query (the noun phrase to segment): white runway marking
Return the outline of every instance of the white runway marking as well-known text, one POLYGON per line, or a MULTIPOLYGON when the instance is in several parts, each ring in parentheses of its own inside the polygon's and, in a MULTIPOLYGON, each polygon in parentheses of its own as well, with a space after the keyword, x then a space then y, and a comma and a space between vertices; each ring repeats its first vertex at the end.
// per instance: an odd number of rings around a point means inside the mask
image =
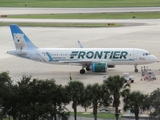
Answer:
MULTIPOLYGON (((93 42, 83 43, 84 42, 80 43, 84 46, 85 49, 85 47, 88 48, 94 48, 101 47, 114 44, 117 43, 124 43, 124 42, 133 40, 135 41, 136 40, 138 40, 146 37, 146 34, 145 36, 143 35, 134 36, 134 39, 133 39, 133 35, 132 34, 128 34, 125 38, 126 38, 128 39, 122 39, 124 38, 123 34, 118 36, 108 38, 104 38, 95 40, 93 42), (92 47, 89 46, 92 45, 92 47), (123 37, 121 38, 119 37, 123 37), (96 46, 93 46, 94 45, 96 46)), ((76 45, 71 48, 75 48, 79 47, 77 42, 77 45, 76 45)), ((150 35, 148 35, 147 38, 152 38, 152 36, 150 35)))
MULTIPOLYGON (((30 77, 34 74, 45 69, 50 66, 52 65, 50 64, 48 64, 44 66, 39 68, 40 69, 36 69, 36 70, 32 72, 27 74, 28 75, 23 75, 26 77, 30 77)), ((20 78, 16 80, 13 81, 16 83, 22 80, 23 77, 20 78)))
POLYGON ((29 61, 25 63, 14 67, 6 71, 9 72, 10 72, 14 70, 18 69, 27 65, 33 62, 34 61, 29 61))
MULTIPOLYGON (((94 45, 95 44, 96 46, 92 46, 92 47, 90 47, 90 48, 95 48, 95 47, 102 47, 102 46, 111 45, 111 44, 120 43, 120 42, 125 42, 125 41, 128 41, 128 39, 123 39, 123 40, 116 40, 112 38, 112 39, 107 39, 107 40, 106 39, 98 40, 93 42, 85 43, 84 44, 82 43, 82 44, 84 47, 89 48, 87 46, 89 46, 89 45, 94 45), (103 44, 100 45, 96 45, 96 44, 99 44, 103 42, 103 44), (112 41, 113 39, 114 41, 112 41), (106 42, 105 41, 106 41, 106 42), (111 41, 112 41, 112 42, 111 41)), ((76 46, 74 46, 72 48, 77 48, 77 45, 76 46)))

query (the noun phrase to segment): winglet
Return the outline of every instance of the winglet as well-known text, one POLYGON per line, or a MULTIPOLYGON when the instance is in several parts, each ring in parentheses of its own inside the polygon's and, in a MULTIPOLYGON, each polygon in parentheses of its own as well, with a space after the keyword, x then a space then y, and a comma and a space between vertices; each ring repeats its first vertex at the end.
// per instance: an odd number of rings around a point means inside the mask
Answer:
POLYGON ((84 48, 84 47, 78 39, 78 43, 80 47, 80 48, 84 48))

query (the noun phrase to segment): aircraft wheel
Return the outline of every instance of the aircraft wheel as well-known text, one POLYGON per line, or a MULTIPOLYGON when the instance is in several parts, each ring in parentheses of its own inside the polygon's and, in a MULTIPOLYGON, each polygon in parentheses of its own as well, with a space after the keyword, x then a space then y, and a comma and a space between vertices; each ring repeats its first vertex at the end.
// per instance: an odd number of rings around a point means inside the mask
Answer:
POLYGON ((138 71, 138 69, 135 69, 136 74, 138 71))
POLYGON ((90 71, 90 68, 88 67, 85 68, 87 69, 85 70, 90 71))
POLYGON ((80 71, 80 74, 84 74, 85 72, 84 68, 83 70, 82 68, 80 71))

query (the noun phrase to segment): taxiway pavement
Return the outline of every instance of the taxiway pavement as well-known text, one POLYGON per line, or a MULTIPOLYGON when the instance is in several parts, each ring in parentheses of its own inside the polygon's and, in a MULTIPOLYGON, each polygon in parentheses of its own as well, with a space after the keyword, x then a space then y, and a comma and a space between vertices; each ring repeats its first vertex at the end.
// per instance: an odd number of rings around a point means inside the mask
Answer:
POLYGON ((25 14, 57 14, 74 13, 106 13, 123 12, 158 12, 160 11, 160 7, 130 7, 114 8, 29 8, 25 7, 25 8, 7 7, 0 7, 0 15, 8 15, 25 14))

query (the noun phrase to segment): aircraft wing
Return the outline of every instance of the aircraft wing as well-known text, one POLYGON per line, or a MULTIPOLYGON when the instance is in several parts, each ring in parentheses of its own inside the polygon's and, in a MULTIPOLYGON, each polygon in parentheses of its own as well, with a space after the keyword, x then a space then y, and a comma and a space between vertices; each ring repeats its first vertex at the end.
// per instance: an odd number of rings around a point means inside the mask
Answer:
POLYGON ((74 61, 57 61, 60 63, 83 63, 81 64, 88 63, 86 64, 90 63, 91 65, 91 63, 100 62, 105 62, 107 61, 99 60, 93 60, 95 61, 87 60, 76 60, 74 61))

